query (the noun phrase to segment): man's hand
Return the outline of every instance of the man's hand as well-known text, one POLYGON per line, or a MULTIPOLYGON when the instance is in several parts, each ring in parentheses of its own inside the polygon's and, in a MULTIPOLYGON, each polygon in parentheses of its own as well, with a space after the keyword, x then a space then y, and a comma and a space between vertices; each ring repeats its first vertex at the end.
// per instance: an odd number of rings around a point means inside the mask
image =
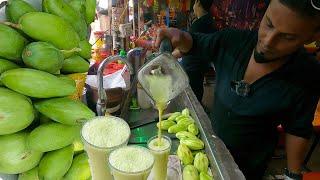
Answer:
POLYGON ((193 41, 191 36, 189 33, 178 30, 180 29, 172 28, 164 28, 166 29, 162 29, 158 30, 157 36, 156 38, 155 45, 154 43, 155 48, 159 48, 162 39, 167 38, 169 39, 172 45, 173 49, 172 55, 177 58, 179 58, 183 56, 181 55, 188 52, 191 50, 193 41))

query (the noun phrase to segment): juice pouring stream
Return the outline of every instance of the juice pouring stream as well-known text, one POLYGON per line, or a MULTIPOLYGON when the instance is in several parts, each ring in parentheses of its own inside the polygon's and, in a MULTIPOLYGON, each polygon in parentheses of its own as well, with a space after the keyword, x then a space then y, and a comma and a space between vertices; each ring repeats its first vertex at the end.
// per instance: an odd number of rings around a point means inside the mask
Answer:
POLYGON ((161 144, 161 124, 163 112, 166 108, 167 104, 170 100, 170 96, 172 91, 172 79, 170 75, 166 75, 162 73, 160 65, 157 69, 151 70, 151 74, 146 76, 146 80, 148 81, 150 94, 152 97, 155 103, 155 105, 158 110, 159 116, 159 122, 158 135, 159 147, 161 144))
MULTIPOLYGON (((174 98, 180 94, 189 84, 188 78, 186 74, 175 58, 171 55, 172 49, 171 43, 169 39, 165 39, 161 42, 160 49, 160 54, 146 64, 139 70, 138 75, 138 80, 142 87, 151 98, 154 102, 155 106, 159 112, 159 122, 161 122, 162 116, 163 112, 166 108, 168 103, 174 98)), ((158 132, 158 136, 159 143, 161 140, 161 123, 160 124, 158 132)), ((161 145, 161 143, 158 144, 161 145)))

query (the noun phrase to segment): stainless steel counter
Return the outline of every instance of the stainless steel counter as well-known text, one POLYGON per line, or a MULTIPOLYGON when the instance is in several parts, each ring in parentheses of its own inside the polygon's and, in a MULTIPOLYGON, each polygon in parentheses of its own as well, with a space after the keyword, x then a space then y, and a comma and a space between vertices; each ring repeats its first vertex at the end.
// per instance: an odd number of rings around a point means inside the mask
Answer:
MULTIPOLYGON (((214 174, 215 180, 244 180, 245 178, 240 170, 234 161, 231 155, 224 144, 220 139, 216 137, 212 129, 211 122, 209 118, 205 112, 192 91, 189 86, 185 91, 169 103, 165 113, 169 113, 182 110, 187 107, 190 111, 191 116, 193 117, 200 131, 201 138, 205 144, 205 150, 210 162, 211 170, 214 174)), ((152 108, 148 109, 130 110, 129 106, 131 98, 131 94, 135 93, 133 85, 133 89, 127 94, 126 101, 122 105, 122 111, 120 115, 123 119, 127 120, 129 124, 136 125, 140 122, 144 122, 149 123, 132 129, 132 135, 129 141, 129 144, 137 144, 145 146, 149 138, 157 134, 157 128, 156 126, 158 115, 156 110, 152 108)), ((175 154, 179 143, 178 139, 176 139, 175 134, 169 134, 165 131, 164 134, 169 136, 172 140, 173 144, 171 151, 172 154, 175 154)))

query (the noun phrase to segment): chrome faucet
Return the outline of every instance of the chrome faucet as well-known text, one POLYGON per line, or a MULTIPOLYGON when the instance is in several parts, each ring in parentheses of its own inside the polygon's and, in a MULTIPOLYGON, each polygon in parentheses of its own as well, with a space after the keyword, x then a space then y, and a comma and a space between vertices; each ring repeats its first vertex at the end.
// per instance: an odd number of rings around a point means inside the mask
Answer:
POLYGON ((117 55, 115 56, 110 56, 102 61, 100 65, 99 66, 97 74, 98 78, 97 83, 98 81, 98 99, 96 107, 97 112, 98 116, 104 116, 106 112, 106 107, 107 101, 108 99, 105 91, 103 87, 103 73, 106 65, 111 62, 115 60, 119 60, 125 63, 131 75, 135 74, 131 64, 127 59, 127 58, 117 55))
POLYGON ((134 48, 128 51, 127 56, 127 60, 128 58, 129 64, 130 62, 133 68, 134 74, 137 74, 140 67, 144 64, 144 60, 145 58, 143 54, 144 54, 146 53, 142 51, 145 50, 141 47, 138 47, 134 48), (139 55, 137 58, 136 53, 139 53, 139 55))

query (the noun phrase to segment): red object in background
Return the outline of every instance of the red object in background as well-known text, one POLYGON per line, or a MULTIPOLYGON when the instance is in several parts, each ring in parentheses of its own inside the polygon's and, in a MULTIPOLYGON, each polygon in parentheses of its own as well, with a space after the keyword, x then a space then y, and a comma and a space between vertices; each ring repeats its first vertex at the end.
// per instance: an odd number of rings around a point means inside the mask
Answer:
POLYGON ((153 6, 154 2, 154 0, 147 0, 147 4, 149 7, 153 6))
POLYGON ((315 47, 305 47, 306 51, 310 53, 314 53, 318 51, 319 48, 315 47))
POLYGON ((97 40, 99 38, 103 38, 104 37, 104 33, 106 32, 102 31, 96 31, 95 30, 94 35, 97 40))
POLYGON ((320 172, 311 172, 303 174, 303 180, 319 180, 320 178, 320 172))
POLYGON ((184 0, 182 2, 182 10, 181 8, 182 12, 187 12, 187 2, 188 1, 184 0))
POLYGON ((103 60, 112 54, 110 53, 112 52, 110 52, 106 50, 102 50, 101 52, 100 50, 100 55, 102 59, 103 60))
POLYGON ((120 64, 116 61, 112 61, 114 62, 109 63, 104 70, 103 76, 104 75, 108 75, 113 73, 117 71, 122 69, 125 65, 126 64, 120 64))

